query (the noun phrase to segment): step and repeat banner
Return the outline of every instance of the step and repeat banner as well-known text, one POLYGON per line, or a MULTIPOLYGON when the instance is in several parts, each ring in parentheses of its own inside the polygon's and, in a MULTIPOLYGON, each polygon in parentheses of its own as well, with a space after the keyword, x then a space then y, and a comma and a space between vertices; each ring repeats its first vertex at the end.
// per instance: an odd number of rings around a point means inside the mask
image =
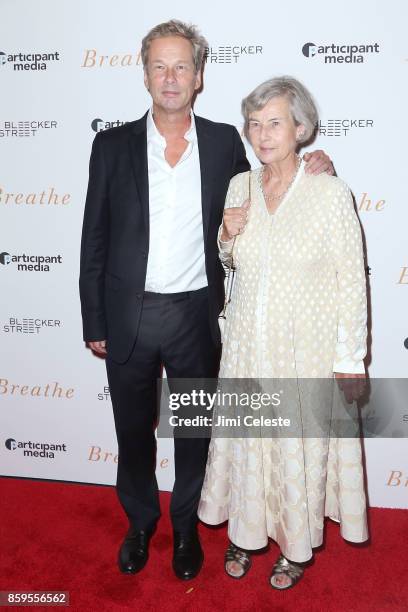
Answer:
MULTIPOLYGON (((406 378, 408 370, 408 264, 407 241, 408 213, 406 154, 407 138, 406 112, 408 64, 407 20, 408 6, 403 0, 346 2, 335 11, 322 0, 273 5, 265 0, 249 5, 245 2, 195 3, 185 0, 149 3, 130 0, 0 0, 0 347, 0 475, 114 484, 117 464, 117 450, 104 362, 85 348, 82 338, 78 284, 80 237, 91 145, 96 133, 138 118, 149 108, 150 100, 144 87, 140 50, 142 36, 155 24, 174 18, 197 24, 209 42, 203 89, 195 104, 196 114, 235 125, 242 132, 240 101, 258 84, 271 76, 289 74, 301 79, 316 97, 320 112, 317 140, 311 148, 322 148, 332 157, 338 174, 350 185, 362 225, 367 251, 367 276, 370 288, 369 372, 371 377, 406 378)), ((368 487, 371 506, 408 507, 408 407, 390 437, 365 441, 368 487)), ((157 472, 160 489, 171 490, 174 475, 172 440, 158 440, 157 472)), ((396 401, 403 407, 406 397, 396 396, 390 384, 390 411, 396 401)), ((253 166, 257 162, 245 142, 253 166)))

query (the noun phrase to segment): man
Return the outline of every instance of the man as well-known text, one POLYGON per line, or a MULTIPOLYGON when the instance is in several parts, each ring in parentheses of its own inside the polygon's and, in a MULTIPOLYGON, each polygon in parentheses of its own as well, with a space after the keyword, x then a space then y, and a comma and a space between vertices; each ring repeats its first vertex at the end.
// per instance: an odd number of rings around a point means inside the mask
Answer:
MULTIPOLYGON (((85 342, 98 354, 105 355, 119 450, 117 493, 131 525, 119 552, 119 567, 123 573, 137 573, 146 564, 150 539, 160 515, 158 492, 155 474, 155 430, 157 381, 164 365, 169 378, 213 378, 217 376, 220 354, 218 317, 223 305, 223 271, 218 257, 217 236, 229 181, 236 174, 250 169, 242 142, 234 126, 214 123, 192 114, 192 100, 201 86, 202 64, 207 43, 194 27, 173 20, 152 29, 143 40, 142 51, 145 84, 153 100, 152 109, 141 119, 96 135, 93 145, 82 238, 80 287, 85 342)), ((177 438, 175 444, 175 480, 170 509, 174 535, 173 569, 180 579, 191 579, 200 571, 203 555, 197 532, 197 509, 205 470, 208 440, 177 438)), ((331 163, 322 152, 316 152, 311 162, 311 171, 331 170, 331 163)))

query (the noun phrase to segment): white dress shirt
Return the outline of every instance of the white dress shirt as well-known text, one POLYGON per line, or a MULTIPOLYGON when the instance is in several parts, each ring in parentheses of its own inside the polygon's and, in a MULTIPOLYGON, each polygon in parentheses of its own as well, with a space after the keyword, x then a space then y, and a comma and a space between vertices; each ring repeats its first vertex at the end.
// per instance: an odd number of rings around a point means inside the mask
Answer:
POLYGON ((150 240, 145 290, 158 293, 175 293, 196 290, 208 285, 205 266, 204 243, 201 198, 201 178, 198 145, 194 116, 191 111, 191 125, 184 137, 188 144, 187 148, 175 166, 171 167, 165 159, 166 140, 159 132, 153 120, 152 109, 147 116, 147 145, 149 197, 150 240))

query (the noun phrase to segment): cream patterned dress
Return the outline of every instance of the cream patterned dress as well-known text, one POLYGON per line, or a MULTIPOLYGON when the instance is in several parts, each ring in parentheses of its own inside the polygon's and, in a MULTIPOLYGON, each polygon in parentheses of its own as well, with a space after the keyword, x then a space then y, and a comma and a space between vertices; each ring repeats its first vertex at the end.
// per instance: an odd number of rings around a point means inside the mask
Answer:
MULTIPOLYGON (((333 379, 333 372, 364 373, 363 359, 366 353, 366 285, 361 233, 349 189, 340 179, 323 174, 315 176, 305 174, 303 161, 292 185, 274 215, 268 213, 259 182, 260 168, 252 172, 249 219, 244 233, 237 238, 232 253, 236 274, 232 300, 228 307, 220 372, 220 378, 289 379, 333 379)), ((303 562, 311 558, 313 548, 322 544, 324 516, 339 522, 342 536, 353 543, 367 540, 366 504, 360 439, 335 437, 279 438, 275 437, 229 438, 212 437, 205 477, 198 514, 200 519, 209 524, 218 524, 227 520, 229 537, 234 544, 244 549, 259 549, 266 545, 269 537, 277 542, 285 556, 292 561, 303 562)), ((248 196, 248 172, 232 178, 227 196, 226 207, 240 206, 248 196)), ((227 263, 231 257, 232 243, 219 243, 221 259, 227 263)))

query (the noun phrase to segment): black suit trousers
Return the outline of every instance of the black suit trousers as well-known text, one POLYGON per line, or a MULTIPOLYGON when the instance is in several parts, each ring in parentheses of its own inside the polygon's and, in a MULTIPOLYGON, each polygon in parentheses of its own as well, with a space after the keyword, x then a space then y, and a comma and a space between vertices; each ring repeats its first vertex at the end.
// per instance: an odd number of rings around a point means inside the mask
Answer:
MULTIPOLYGON (((117 363, 110 358, 108 341, 106 364, 114 414, 119 453, 117 481, 118 496, 132 526, 138 529, 153 528, 160 515, 157 481, 155 475, 156 442, 154 432, 158 406, 158 386, 163 365, 168 378, 215 378, 218 373, 221 346, 215 345, 210 329, 209 316, 208 287, 195 291, 172 294, 158 294, 145 292, 137 337, 131 355, 125 363, 117 363)), ((174 438, 175 481, 171 499, 170 511, 173 528, 184 533, 195 527, 197 520, 197 511, 205 470, 209 439, 197 439, 174 438)))

